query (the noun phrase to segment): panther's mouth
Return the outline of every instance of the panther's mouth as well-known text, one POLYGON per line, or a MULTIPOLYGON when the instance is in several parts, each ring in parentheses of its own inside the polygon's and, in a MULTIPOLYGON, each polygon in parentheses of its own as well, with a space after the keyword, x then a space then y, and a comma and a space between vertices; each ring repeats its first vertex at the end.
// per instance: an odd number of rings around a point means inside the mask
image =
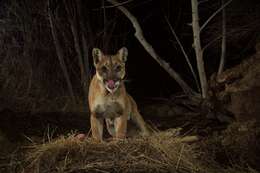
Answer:
POLYGON ((114 93, 118 88, 120 84, 120 81, 118 80, 110 80, 112 79, 104 81, 105 85, 105 87, 110 93, 114 93))

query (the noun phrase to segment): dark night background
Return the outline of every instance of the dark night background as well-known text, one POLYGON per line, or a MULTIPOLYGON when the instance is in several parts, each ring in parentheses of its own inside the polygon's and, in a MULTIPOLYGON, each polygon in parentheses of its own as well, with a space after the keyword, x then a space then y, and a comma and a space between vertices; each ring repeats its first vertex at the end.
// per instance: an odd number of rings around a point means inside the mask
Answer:
MULTIPOLYGON (((193 42, 192 29, 190 25, 191 21, 190 3, 184 1, 147 1, 128 4, 129 9, 138 19, 144 32, 145 37, 153 46, 160 56, 164 58, 193 88, 197 88, 182 53, 165 20, 165 16, 169 19, 192 63, 196 70, 195 55, 192 46, 193 42)), ((131 24, 124 15, 113 9, 106 9, 106 14, 116 15, 117 22, 114 33, 124 33, 121 43, 116 36, 108 41, 108 47, 103 48, 113 53, 123 45, 129 48, 128 69, 128 78, 130 81, 127 85, 131 93, 139 97, 167 97, 181 90, 178 85, 150 56, 143 48, 134 36, 134 31, 131 24)), ((242 5, 239 1, 234 1, 229 6, 227 14, 228 19, 227 23, 228 37, 229 41, 227 51, 227 67, 233 66, 241 61, 243 57, 254 53, 255 37, 258 31, 259 25, 259 2, 255 1, 248 1, 242 5)), ((205 50, 204 58, 208 77, 217 70, 219 62, 221 37, 205 50)), ((219 37, 221 33, 221 15, 217 15, 210 23, 208 27, 201 34, 203 45, 206 45, 213 40, 219 37)), ((209 1, 200 5, 200 23, 204 23, 207 18, 221 6, 220 2, 214 1, 209 1)), ((100 22, 104 18, 101 14, 100 22)), ((99 13, 105 12, 100 9, 99 13)), ((110 26, 106 28, 109 30, 110 26)), ((102 42, 100 46, 102 49, 102 42)))
MULTIPOLYGON (((61 95, 67 95, 66 86, 55 50, 46 12, 48 6, 43 1, 39 1, 32 3, 29 1, 5 1, 1 0, 1 22, 2 28, 1 35, 2 57, 7 56, 15 57, 19 67, 11 67, 23 73, 31 73, 21 68, 28 68, 24 65, 18 63, 27 63, 33 71, 32 77, 32 81, 40 91, 36 95, 39 97, 47 96, 54 97, 61 95)), ((115 8, 101 8, 103 1, 84 1, 82 4, 84 30, 79 32, 83 32, 87 40, 88 56, 90 63, 92 63, 91 51, 93 47, 99 47, 106 53, 115 53, 120 47, 125 46, 129 49, 129 55, 127 65, 127 87, 130 93, 136 97, 144 98, 149 97, 167 97, 182 91, 178 85, 150 56, 143 48, 134 36, 134 30, 130 22, 120 11, 115 8)), ((144 35, 154 48, 156 52, 172 66, 184 79, 192 88, 196 89, 196 85, 181 51, 168 26, 165 18, 167 17, 178 36, 186 51, 193 66, 196 71, 195 55, 192 46, 191 9, 189 1, 175 0, 162 1, 150 0, 145 1, 131 1, 125 5, 136 17, 140 23, 143 30, 144 35)), ((259 3, 257 0, 243 1, 234 0, 227 8, 227 58, 226 67, 231 67, 238 63, 247 56, 254 53, 255 37, 259 29, 259 3)), ((57 22, 57 26, 61 43, 64 49, 65 59, 68 69, 74 92, 80 97, 81 93, 80 88, 80 79, 78 74, 77 59, 77 55, 73 46, 73 37, 71 33, 67 15, 63 3, 58 3, 53 8, 57 22)), ((220 56, 221 32, 221 16, 219 13, 201 33, 202 41, 202 47, 214 40, 204 51, 204 57, 206 69, 208 77, 212 74, 217 71, 220 56)), ((202 23, 221 6, 221 1, 209 0, 199 5, 200 13, 200 23, 202 23)), ((11 78, 18 81, 21 76, 12 75, 10 71, 11 78)), ((91 65, 91 74, 95 73, 91 65)), ((110 6, 107 2, 103 5, 110 6)))
MULTIPOLYGON (((178 168, 178 164, 186 164, 192 156, 199 158, 203 165, 209 166, 221 172, 244 172, 256 173, 254 169, 259 170, 260 132, 260 86, 260 0, 198 0, 199 21, 200 27, 221 7, 223 2, 232 2, 225 7, 226 17, 226 59, 224 72, 217 76, 221 54, 222 30, 222 10, 217 14, 200 33, 208 87, 208 97, 203 98, 180 48, 169 26, 168 21, 176 33, 190 61, 198 79, 197 61, 193 43, 191 0, 119 0, 137 19, 140 24, 145 38, 152 46, 158 55, 170 65, 197 94, 187 94, 179 85, 149 54, 135 37, 135 30, 130 21, 117 7, 104 0, 0 0, 0 172, 32 172, 39 168, 40 172, 57 172, 59 166, 66 162, 67 156, 72 153, 78 156, 78 150, 83 150, 79 158, 71 157, 71 172, 87 172, 87 164, 91 164, 93 160, 99 162, 110 163, 111 159, 110 149, 116 146, 101 148, 103 157, 95 156, 98 151, 89 157, 88 153, 97 150, 96 145, 86 142, 87 148, 75 148, 66 142, 68 138, 78 133, 89 133, 89 118, 87 98, 89 81, 95 72, 91 53, 93 48, 98 47, 106 54, 114 54, 123 46, 128 48, 127 70, 125 83, 127 90, 136 101, 139 109, 146 122, 154 128, 172 135, 169 137, 162 135, 159 143, 174 139, 174 135, 165 130, 170 130, 181 127, 180 136, 191 135, 198 135, 199 143, 184 145, 189 149, 183 150, 182 144, 176 148, 167 148, 175 145, 176 140, 170 145, 165 143, 167 151, 152 150, 161 145, 152 146, 151 153, 148 158, 158 159, 159 167, 169 172, 173 170, 187 172, 185 165, 178 168), (29 159, 36 158, 32 163, 37 167, 27 171, 28 161, 26 153, 33 153, 29 159), (167 159, 177 158, 170 156, 163 160, 166 153, 178 155, 177 162, 167 159), (58 142, 53 143, 57 136, 58 142), (60 142, 60 136, 64 137, 60 142)), ((132 154, 131 147, 138 150, 135 160, 124 160, 126 164, 135 163, 143 159, 144 147, 150 149, 150 144, 139 142, 131 139, 132 143, 127 143, 130 147, 130 151, 124 151, 118 154, 118 147, 112 152, 117 154, 120 162, 122 158, 127 158, 124 152, 132 154)), ((119 163, 119 167, 104 170, 113 171, 118 168, 124 170, 119 163)), ((198 172, 192 161, 192 172, 198 172)), ((156 172, 151 168, 150 172, 156 172)), ((146 167, 141 164, 140 168, 146 167)), ((201 170, 206 171, 202 166, 201 170)))

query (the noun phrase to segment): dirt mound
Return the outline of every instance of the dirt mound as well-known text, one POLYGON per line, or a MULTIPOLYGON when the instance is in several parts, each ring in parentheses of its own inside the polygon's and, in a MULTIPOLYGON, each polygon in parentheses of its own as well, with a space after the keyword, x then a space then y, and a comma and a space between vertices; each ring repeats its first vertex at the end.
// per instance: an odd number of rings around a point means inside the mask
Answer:
POLYGON ((255 119, 260 122, 260 109, 259 105, 260 101, 260 47, 260 42, 256 46, 256 53, 252 56, 242 62, 238 65, 232 68, 228 69, 218 76, 216 85, 219 91, 217 93, 219 100, 222 100, 227 109, 234 114, 237 120, 242 121, 255 119))
POLYGON ((46 172, 50 173, 59 172, 69 173, 88 172, 181 172, 179 173, 202 172, 214 173, 221 172, 257 172, 250 166, 256 167, 259 160, 257 160, 259 146, 255 145, 259 143, 259 133, 253 122, 242 124, 236 123, 232 125, 225 131, 221 134, 195 142, 189 143, 183 137, 179 136, 179 130, 169 130, 164 132, 160 132, 146 138, 132 138, 124 141, 116 142, 112 142, 96 143, 90 140, 80 141, 73 136, 65 137, 61 137, 50 142, 31 146, 28 151, 26 156, 27 160, 25 172, 46 172))

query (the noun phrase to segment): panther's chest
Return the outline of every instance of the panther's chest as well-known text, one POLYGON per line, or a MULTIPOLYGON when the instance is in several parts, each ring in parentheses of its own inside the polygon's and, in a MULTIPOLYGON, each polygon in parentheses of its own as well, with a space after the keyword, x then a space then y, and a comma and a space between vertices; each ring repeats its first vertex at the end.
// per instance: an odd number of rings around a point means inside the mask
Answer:
POLYGON ((124 105, 122 101, 120 98, 104 97, 97 97, 95 100, 94 104, 94 108, 93 110, 96 116, 100 118, 114 118, 118 117, 122 115, 124 111, 124 105))

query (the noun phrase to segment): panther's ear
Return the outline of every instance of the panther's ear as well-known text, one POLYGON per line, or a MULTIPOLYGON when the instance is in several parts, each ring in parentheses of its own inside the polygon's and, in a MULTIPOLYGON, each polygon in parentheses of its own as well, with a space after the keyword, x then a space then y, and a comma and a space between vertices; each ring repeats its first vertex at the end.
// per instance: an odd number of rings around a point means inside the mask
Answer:
POLYGON ((102 51, 98 48, 93 48, 92 53, 94 65, 96 66, 101 59, 103 55, 102 51))
POLYGON ((118 49, 118 53, 117 53, 122 61, 125 62, 126 62, 128 54, 128 51, 126 47, 122 47, 119 51, 118 49))

